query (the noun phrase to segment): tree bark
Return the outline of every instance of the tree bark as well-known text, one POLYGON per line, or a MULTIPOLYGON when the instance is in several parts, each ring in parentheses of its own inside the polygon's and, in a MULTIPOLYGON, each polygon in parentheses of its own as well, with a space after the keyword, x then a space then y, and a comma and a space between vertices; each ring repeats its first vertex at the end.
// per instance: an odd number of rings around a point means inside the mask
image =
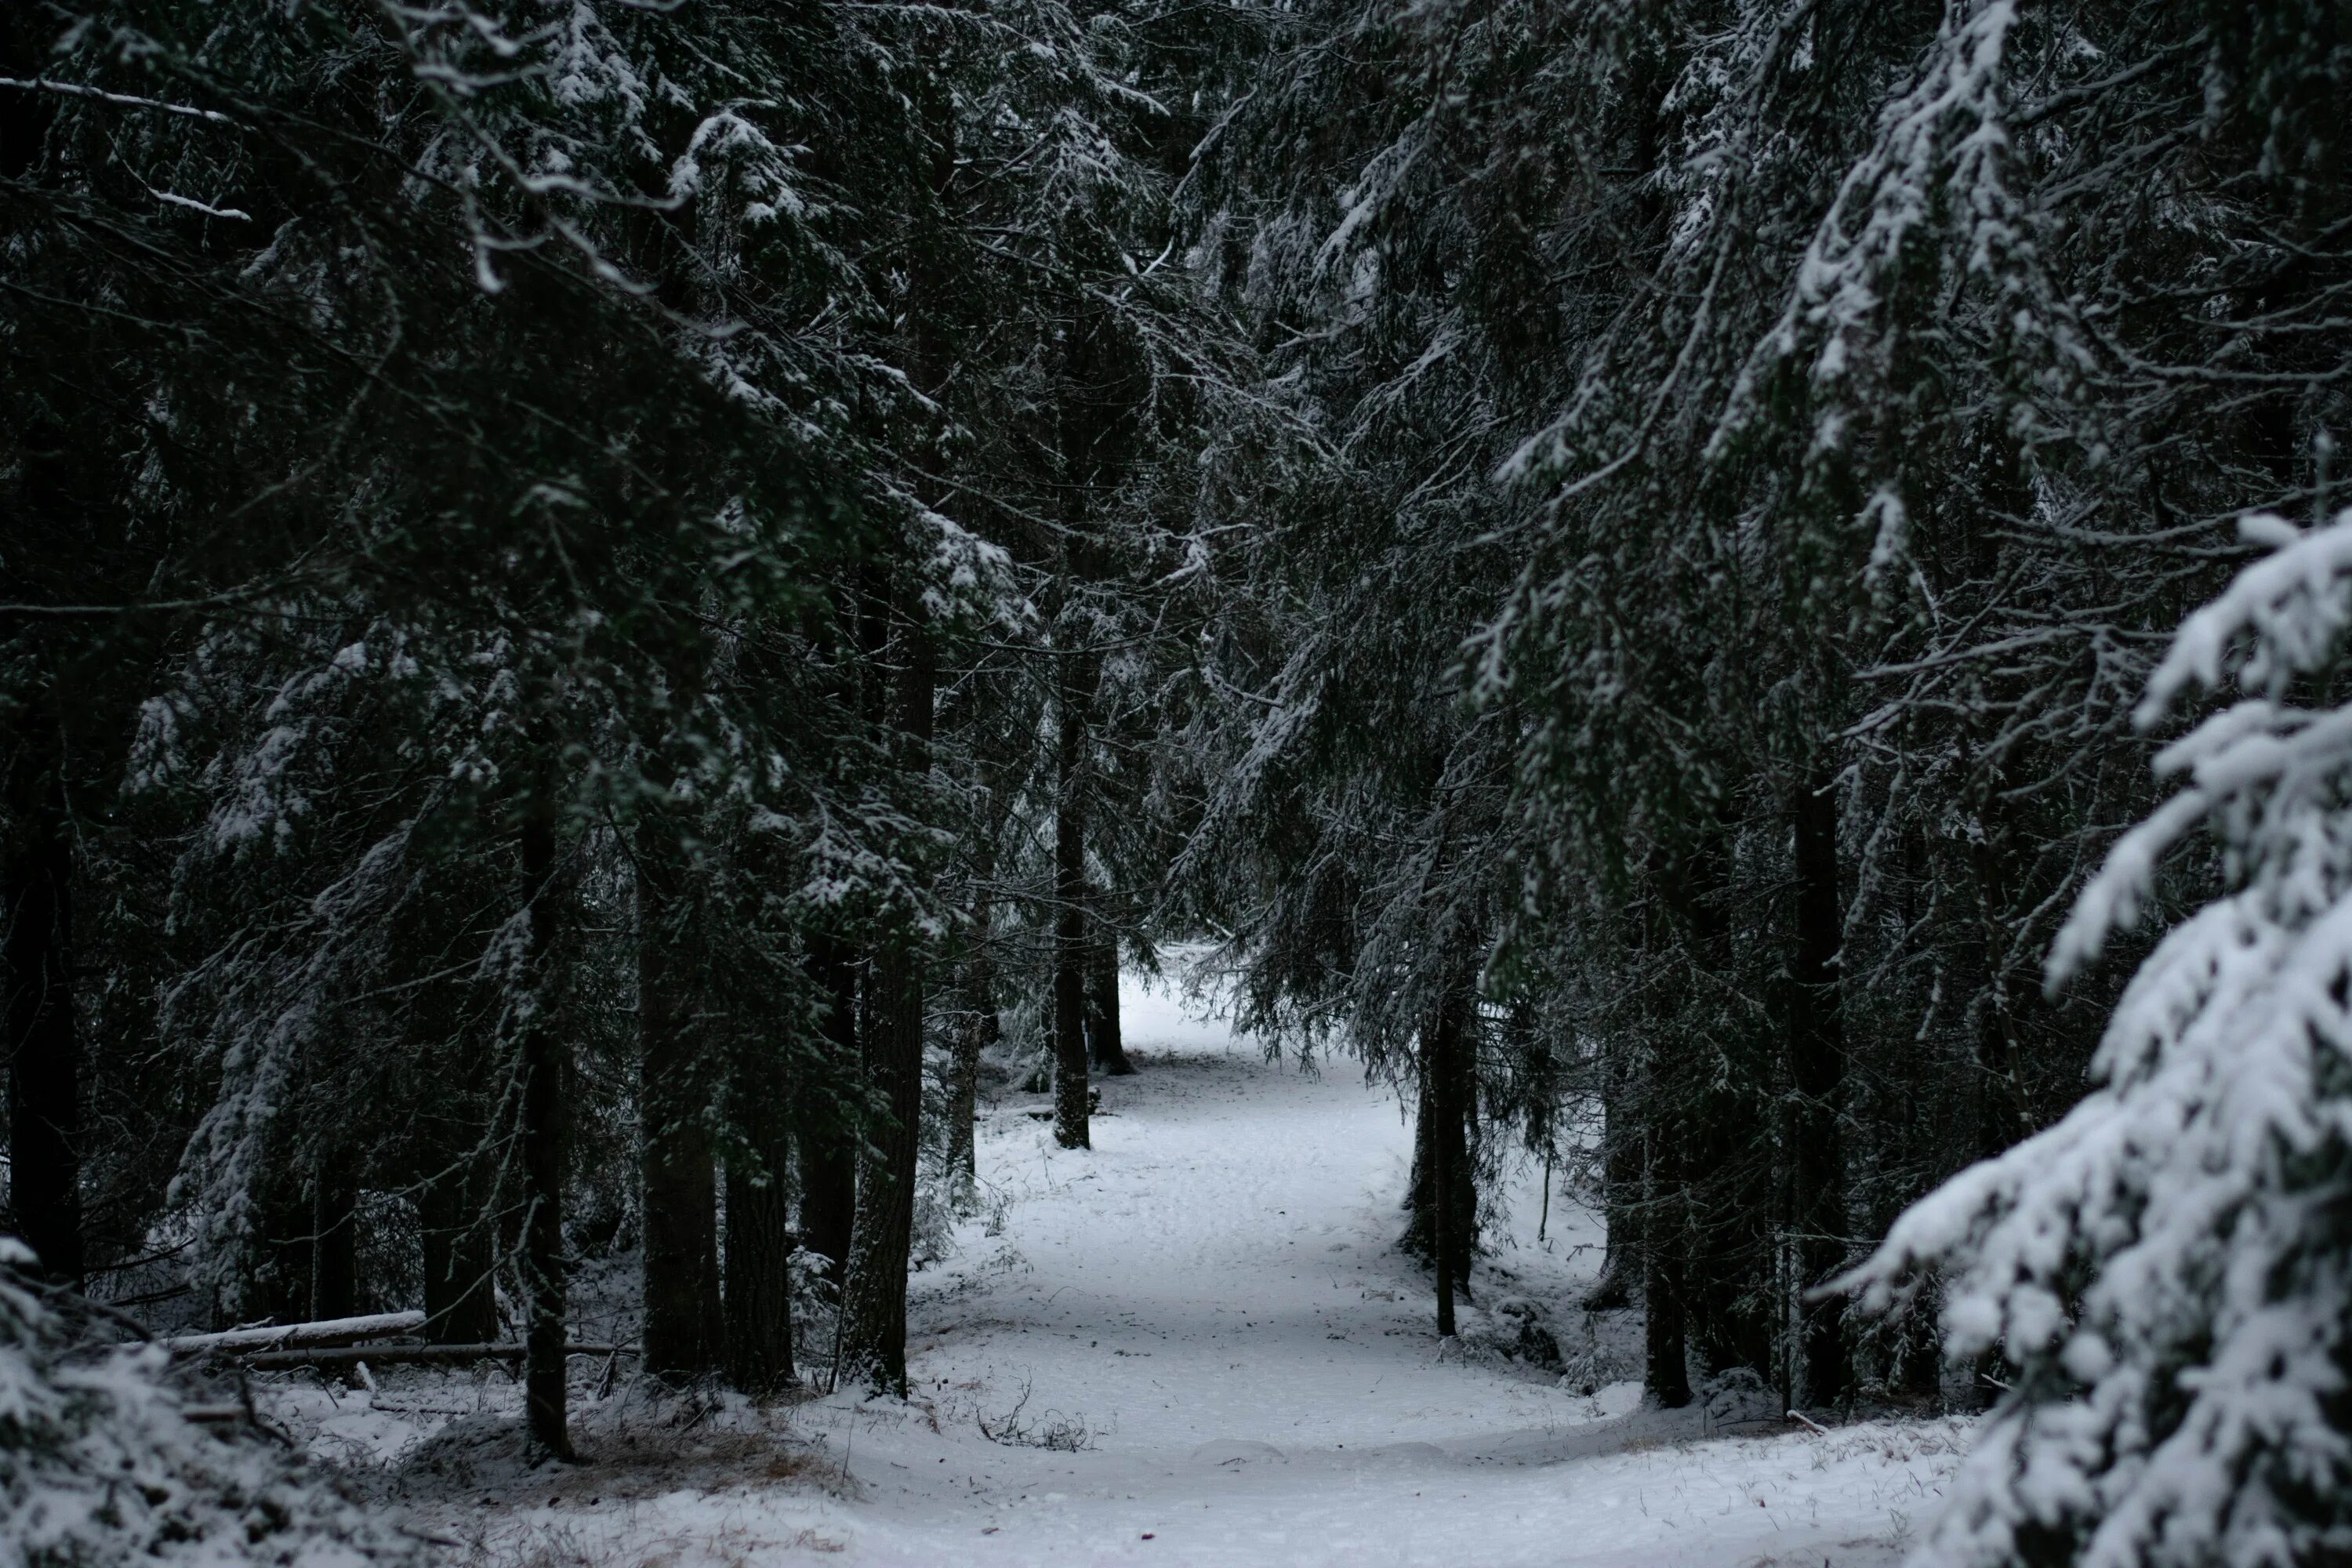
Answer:
POLYGON ((1469 1276, 1476 1247, 1476 1186, 1466 1132, 1475 1115, 1474 1061, 1465 1034, 1466 993, 1452 995, 1434 1014, 1416 1072, 1417 1092, 1412 1163, 1406 1202, 1408 1226, 1400 1244, 1410 1253, 1434 1265, 1443 1258, 1453 1293, 1469 1299, 1469 1276))
POLYGON ((312 1213, 312 1261, 307 1306, 309 1315, 315 1320, 341 1319, 357 1315, 358 1279, 356 1193, 347 1165, 324 1161, 314 1180, 312 1213))
MULTIPOLYGON (((848 1258, 855 1207, 856 1143, 845 1113, 837 1107, 815 1099, 803 1099, 797 1130, 802 1243, 826 1261, 825 1275, 838 1286, 848 1258)), ((861 1060, 856 963, 845 945, 829 935, 811 934, 807 945, 809 967, 817 988, 826 996, 828 1010, 823 1026, 831 1059, 845 1068, 861 1060)))
POLYGON ((281 1123, 248 1183, 246 1202, 255 1225, 256 1246, 237 1272, 229 1299, 216 1303, 215 1321, 221 1323, 271 1321, 293 1322, 312 1321, 311 1298, 317 1266, 317 1211, 314 1182, 299 1163, 281 1123))
POLYGON ((875 1026, 867 1040, 869 1081, 887 1109, 887 1121, 868 1140, 870 1151, 859 1165, 856 1215, 844 1292, 840 1376, 863 1378, 877 1392, 905 1394, 906 1285, 909 1261, 921 1085, 923 988, 914 955, 903 943, 893 942, 877 953, 873 971, 875 1026))
POLYGON ((715 1145, 708 1117, 711 1089, 697 1031, 680 1018, 673 975, 680 887, 674 850, 656 826, 637 834, 638 978, 640 1163, 645 1241, 643 1250, 644 1367, 656 1377, 680 1384, 719 1371, 725 1363, 725 1334, 718 1253, 715 1145))
POLYGON ((1055 891, 1056 906, 1054 987, 1055 1080, 1055 1134, 1062 1148, 1090 1148, 1088 1058, 1086 1036, 1087 938, 1086 914, 1087 893, 1085 870, 1086 762, 1088 720, 1099 668, 1089 655, 1067 654, 1063 657, 1056 744, 1055 891))
POLYGON ((773 1064, 763 1063, 743 1074, 738 1117, 751 1159, 728 1164, 725 1285, 728 1371, 734 1387, 755 1396, 770 1395, 795 1383, 789 1260, 795 1242, 790 1226, 783 1075, 773 1064))
POLYGON ((1436 1184, 1433 1130, 1435 1114, 1431 1073, 1433 1058, 1426 1051, 1416 1066, 1416 1089, 1412 1158, 1405 1205, 1408 1224, 1399 1245, 1412 1256, 1433 1263, 1436 1254, 1434 1217, 1436 1184))
POLYGON ((1432 1102, 1431 1152, 1433 1221, 1431 1230, 1433 1258, 1440 1262, 1450 1310, 1450 1299, 1474 1300, 1470 1283, 1476 1246, 1476 1184, 1468 1133, 1476 1115, 1475 1064, 1470 1032, 1475 1005, 1467 973, 1449 981, 1439 1008, 1432 1041, 1430 1077, 1436 1094, 1432 1102))
POLYGON ((1447 1057, 1448 1031, 1442 1024, 1433 1032, 1431 1069, 1428 1076, 1432 1130, 1431 1151, 1431 1243, 1435 1274, 1436 1327, 1442 1338, 1456 1334, 1454 1268, 1453 1140, 1446 1135, 1445 1127, 1457 1120, 1450 1096, 1454 1076, 1447 1057))
POLYGON ((1645 1336, 1645 1385, 1656 1403, 1663 1408, 1679 1408, 1689 1404, 1692 1396, 1687 1370, 1687 1345, 1681 1262, 1666 1246, 1653 1246, 1644 1251, 1645 1336))
POLYGON ((1457 1293, 1465 1300, 1475 1300, 1470 1281, 1478 1242, 1477 1195, 1475 1149, 1478 1094, 1475 1045, 1475 999, 1465 973, 1449 998, 1450 1042, 1447 1057, 1454 1078, 1451 1097, 1453 1110, 1443 1130, 1452 1141, 1447 1156, 1450 1205, 1448 1213, 1452 1270, 1457 1293))
MULTIPOLYGON (((1845 1265, 1847 1219, 1841 1130, 1845 1059, 1838 967, 1843 929, 1837 853, 1836 801, 1829 779, 1817 777, 1795 800, 1794 830, 1798 924, 1789 1035, 1789 1068, 1791 1089, 1792 1204, 1801 1289, 1811 1289, 1835 1276, 1845 1265)), ((1815 1300, 1801 1306, 1801 1399, 1819 1409, 1835 1405, 1846 1394, 1847 1372, 1842 1301, 1815 1300)))
POLYGON ((990 946, 992 915, 992 902, 983 896, 975 905, 971 958, 965 970, 968 1012, 955 1037, 950 1068, 948 1145, 950 1171, 968 1187, 976 1178, 976 1123, 979 1069, 983 1050, 999 1037, 1001 1027, 996 1009, 993 958, 990 946))
POLYGON ((562 1231, 562 1184, 569 1136, 564 1100, 568 1052, 553 1018, 552 931, 555 917, 556 803, 553 757, 543 757, 521 824, 520 849, 522 889, 529 922, 525 963, 530 994, 520 1042, 522 1160, 525 1200, 521 1262, 527 1316, 525 1387, 527 1426, 533 1446, 560 1459, 574 1458, 568 1433, 565 1342, 567 1279, 562 1231))
POLYGON ((1088 1005, 1086 1023, 1091 1065, 1111 1077, 1134 1075, 1136 1069, 1124 1050, 1119 1007, 1118 944, 1107 924, 1097 931, 1089 969, 1088 1005))
MULTIPOLYGON (((877 1391, 903 1397, 907 1389, 906 1355, 907 1282, 909 1266, 922 1087, 925 994, 919 954, 910 932, 901 931, 882 942, 872 969, 873 1023, 866 1057, 869 1087, 883 1103, 888 1121, 869 1142, 871 1152, 860 1162, 856 1221, 843 1301, 842 1352, 835 1384, 845 1371, 865 1379, 877 1391)), ((899 692, 899 726, 910 742, 908 767, 927 759, 932 731, 936 675, 932 645, 917 632, 899 692)))
POLYGON ((16 735, 6 783, 14 833, 0 872, 0 980, 4 985, 13 1220, 16 1234, 36 1255, 47 1278, 77 1289, 82 1286, 84 1264, 79 1194, 79 1062, 71 984, 72 847, 65 791, 65 747, 62 729, 54 713, 36 711, 16 735))

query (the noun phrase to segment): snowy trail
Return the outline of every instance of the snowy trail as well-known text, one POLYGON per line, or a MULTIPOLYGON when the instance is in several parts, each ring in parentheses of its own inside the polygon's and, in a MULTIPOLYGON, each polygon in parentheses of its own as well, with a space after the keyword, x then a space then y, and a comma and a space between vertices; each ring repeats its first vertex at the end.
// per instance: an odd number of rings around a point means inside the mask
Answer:
MULTIPOLYGON (((1292 1458, 1401 1442, 1480 1443, 1500 1431, 1580 1426, 1631 1404, 1630 1387, 1600 1403, 1559 1390, 1554 1380, 1437 1363, 1427 1287, 1393 1251, 1411 1133, 1391 1092, 1366 1089, 1351 1062, 1318 1078, 1265 1064, 1257 1051, 1130 994, 1138 1076, 1107 1082, 1091 1152, 1060 1152, 1028 1096, 1008 1101, 989 1117, 982 1143, 983 1187, 1003 1207, 1001 1237, 971 1226, 954 1265, 917 1280, 912 1373, 938 1394, 978 1380, 998 1398, 1028 1384, 1032 1409, 1085 1420, 1103 1458, 1183 1455, 1213 1442, 1273 1444, 1292 1458)), ((1599 1237, 1578 1211, 1563 1206, 1554 1216, 1552 1250, 1505 1249, 1499 1260, 1519 1278, 1480 1282, 1557 1296, 1574 1288, 1597 1263, 1599 1237)))
MULTIPOLYGON (((1391 1093, 1365 1086, 1351 1062, 1307 1076, 1133 988, 1123 1002, 1139 1076, 1106 1082, 1092 1152, 1055 1149, 1040 1097, 1013 1096, 987 1114, 979 1158, 991 1213, 959 1228, 955 1258, 915 1279, 908 1406, 838 1394, 797 1407, 793 1426, 824 1440, 821 1478, 835 1485, 724 1484, 624 1500, 517 1509, 503 1537, 519 1562, 535 1540, 557 1561, 762 1563, 814 1556, 870 1564, 1572 1564, 1586 1568, 1894 1563, 1898 1540, 1925 1518, 1965 1432, 1951 1423, 1864 1426, 1835 1433, 1699 1442, 1696 1413, 1634 1412, 1639 1389, 1620 1384, 1586 1397, 1518 1365, 1439 1354, 1426 1282, 1394 1252, 1411 1134, 1391 1093), (1076 1450, 990 1440, 982 1426, 1037 1444, 1058 1427, 1076 1450)), ((1598 1264, 1600 1237, 1588 1215, 1554 1199, 1549 1249, 1534 1244, 1536 1194, 1530 1174, 1475 1279, 1482 1304, 1511 1292, 1569 1300, 1598 1264)))
MULTIPOLYGON (((1727 1565, 1764 1561, 1892 1563, 1890 1537, 1920 1513, 1949 1452, 1910 1455, 1921 1434, 1870 1427, 1830 1440, 1786 1438, 1681 1445, 1694 1420, 1635 1414, 1638 1389, 1622 1384, 1585 1398, 1533 1372, 1439 1357, 1426 1282, 1394 1252, 1411 1132, 1392 1093, 1367 1087, 1347 1061, 1317 1078, 1280 1065, 1130 984, 1123 1006, 1139 1076, 1107 1081, 1092 1152, 1056 1150, 1039 1098, 1012 1097, 988 1117, 980 1160, 999 1217, 964 1229, 956 1260, 917 1279, 910 1373, 921 1390, 912 1416, 838 1398, 803 1412, 846 1456, 864 1499, 803 1522, 855 1562, 878 1563, 1379 1563, 1727 1565), (979 1419, 1003 1420, 1025 1389, 1033 1436, 1057 1421, 1087 1428, 1080 1452, 1005 1446, 981 1437, 979 1419)), ((1535 1246, 1532 1177, 1477 1279, 1483 1304, 1507 1291, 1569 1297, 1598 1267, 1600 1233, 1580 1210, 1554 1202, 1548 1250, 1535 1246)))

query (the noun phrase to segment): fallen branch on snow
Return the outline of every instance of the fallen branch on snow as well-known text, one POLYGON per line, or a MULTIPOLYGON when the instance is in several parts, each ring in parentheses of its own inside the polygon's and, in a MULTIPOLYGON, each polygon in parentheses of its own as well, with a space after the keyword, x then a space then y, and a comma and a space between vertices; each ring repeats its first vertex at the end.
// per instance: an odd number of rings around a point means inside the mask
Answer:
POLYGON ((175 1359, 215 1354, 235 1354, 302 1347, 350 1345, 361 1340, 413 1334, 425 1325, 425 1313, 413 1310, 183 1336, 161 1342, 175 1359))

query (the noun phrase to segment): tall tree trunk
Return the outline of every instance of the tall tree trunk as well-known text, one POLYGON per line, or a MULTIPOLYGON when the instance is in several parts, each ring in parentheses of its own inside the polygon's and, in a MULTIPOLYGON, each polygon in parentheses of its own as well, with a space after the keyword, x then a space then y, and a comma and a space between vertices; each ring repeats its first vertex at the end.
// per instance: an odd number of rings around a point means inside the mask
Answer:
POLYGON ((356 1193, 348 1163, 339 1159, 322 1160, 313 1183, 311 1264, 307 1309, 314 1320, 355 1316, 358 1310, 358 1275, 356 1193))
POLYGON ((1678 1408, 1689 1404, 1692 1396, 1687 1370, 1687 1346, 1682 1260, 1669 1245, 1653 1245, 1644 1250, 1645 1345, 1645 1386, 1661 1408, 1678 1408))
MULTIPOLYGON (((906 1301, 921 1103, 925 996, 924 976, 913 931, 885 931, 870 962, 864 1058, 868 1092, 880 1103, 887 1121, 868 1138, 857 1166, 856 1215, 842 1289, 836 1386, 845 1374, 866 1379, 875 1390, 903 1396, 906 1391, 906 1301)), ((952 363, 946 308, 957 284, 943 249, 944 205, 958 168, 954 100, 940 73, 927 70, 908 79, 928 147, 927 195, 908 239, 908 370, 927 396, 942 391, 952 363)), ((913 625, 895 695, 901 766, 911 775, 929 766, 937 679, 936 651, 925 626, 913 625)), ((860 596, 868 668, 880 668, 888 603, 877 574, 868 577, 860 596)), ((940 409, 914 437, 940 469, 945 416, 940 409)), ((874 696, 891 696, 877 685, 874 696)))
POLYGON ((1098 929, 1089 968, 1088 1005, 1086 1023, 1091 1065, 1111 1077, 1134 1075, 1136 1069, 1124 1050, 1120 1019, 1118 953, 1116 939, 1107 923, 1098 929))
MULTIPOLYGON (((527 1313, 525 1389, 527 1426, 532 1444, 551 1455, 567 1460, 574 1457, 568 1434, 565 1342, 568 1290, 562 1229, 562 1184, 569 1134, 564 1102, 569 1054, 553 1019, 552 929, 556 917, 553 881, 557 846, 554 758, 543 756, 521 824, 520 853, 523 896, 529 921, 525 963, 530 995, 520 1043, 522 1158, 525 1206, 520 1262, 527 1313)), ((541 739, 543 752, 552 742, 541 739)))
POLYGON ((35 1254, 48 1279, 79 1289, 84 1268, 79 1194, 79 1066, 71 986, 72 848, 65 790, 64 732, 54 713, 36 710, 18 731, 8 764, 8 801, 13 830, 0 871, 0 984, 4 984, 13 1219, 16 1232, 35 1254))
POLYGON ((1444 1003, 1434 1013, 1416 1071, 1417 1093, 1412 1164, 1406 1202, 1408 1223, 1401 1246, 1433 1265, 1443 1260, 1452 1293, 1470 1298, 1470 1271, 1476 1247, 1476 1184, 1467 1133, 1475 1118, 1475 1058, 1467 1047, 1466 1026, 1472 1000, 1465 982, 1448 990, 1444 1003))
POLYGON ((914 954, 903 942, 885 942, 873 965, 874 1027, 867 1037, 869 1079, 889 1119, 869 1140, 870 1153, 860 1162, 856 1224, 843 1298, 840 1376, 862 1378, 878 1392, 905 1394, 906 1286, 909 1262, 921 1089, 923 987, 914 954))
MULTIPOLYGON (((875 1390, 901 1396, 906 1393, 907 1282, 909 1267, 922 1086, 925 994, 919 954, 910 932, 900 932, 880 944, 872 969, 872 1022, 866 1059, 869 1084, 889 1119, 869 1142, 872 1152, 860 1162, 856 1221, 843 1301, 842 1353, 836 1382, 843 1372, 865 1378, 875 1390)), ((901 682, 898 723, 910 742, 908 768, 927 763, 933 725, 935 655, 929 639, 917 631, 901 682)))
MULTIPOLYGON (((1837 853, 1836 801, 1829 779, 1818 777, 1798 795, 1793 813, 1798 926, 1790 1012, 1789 1068, 1791 1087, 1792 1204, 1801 1289, 1818 1287, 1842 1270, 1846 1261, 1845 1186, 1841 1129, 1845 1059, 1838 967, 1843 929, 1837 853)), ((1801 1306, 1801 1398, 1819 1409, 1837 1405, 1847 1392, 1847 1361, 1842 1301, 1812 1300, 1801 1306)))
POLYGON ((1085 871, 1086 764, 1088 722, 1098 668, 1090 655, 1065 654, 1059 694, 1056 755, 1055 891, 1056 905, 1054 986, 1055 1081, 1055 1134, 1062 1148, 1090 1148, 1088 1058, 1086 1036, 1087 938, 1086 915, 1087 892, 1085 871))
POLYGON ((1449 994, 1448 1016, 1451 1038, 1446 1057, 1454 1079, 1450 1098, 1453 1110, 1444 1128, 1452 1142, 1445 1159, 1449 1178, 1448 1240, 1452 1251, 1451 1263, 1456 1291, 1465 1300, 1475 1300, 1470 1283, 1478 1238, 1475 1142, 1478 1100, 1475 1028, 1476 1002, 1466 973, 1449 994))
POLYGON ((1430 1102, 1432 1246, 1448 1297, 1473 1300, 1470 1282, 1476 1245, 1476 1176, 1468 1132, 1475 1119, 1475 1063, 1469 1032, 1475 1003, 1468 974, 1448 980, 1433 1032, 1429 1079, 1433 1093, 1430 1102))
POLYGON ((724 1322, 718 1252, 715 1144, 708 1116, 712 1095, 698 1032, 680 1018, 674 976, 675 948, 685 938, 678 926, 680 879, 675 851, 656 825, 636 835, 640 1162, 644 1221, 642 1349, 646 1371, 668 1382, 686 1383, 719 1371, 725 1363, 724 1322))
POLYGON ((735 1387, 756 1397, 774 1394, 795 1382, 789 1260, 795 1243, 790 1226, 785 1088, 780 1064, 764 1060, 746 1068, 738 1082, 738 1116, 751 1158, 728 1165, 726 1194, 725 1304, 729 1377, 735 1387))
POLYGON ((436 1343, 484 1343, 500 1337, 494 1290, 495 1234, 485 1211, 483 1189, 472 1180, 478 1168, 469 1156, 465 1162, 429 1176, 419 1198, 423 1255, 426 1338, 436 1343))
MULTIPOLYGON (((796 1128, 802 1244, 827 1261, 824 1273, 838 1286, 848 1259, 855 1206, 856 1143, 845 1112, 828 1100, 803 1096, 796 1128)), ((844 1070, 861 1062, 856 965, 847 945, 830 936, 813 932, 807 940, 807 962, 816 988, 826 997, 827 1012, 823 1026, 831 1059, 844 1070)))
POLYGON ((1452 1093, 1455 1077, 1450 1061, 1451 1034, 1442 1008, 1429 1042, 1428 1101, 1424 1117, 1431 1124, 1430 1183, 1431 1244, 1435 1273, 1436 1326, 1441 1338, 1456 1334, 1454 1264, 1455 1205, 1453 1200, 1454 1141, 1445 1130, 1460 1121, 1452 1093))
POLYGON ((971 957, 965 970, 968 1010, 955 1036, 950 1067, 948 1145, 950 1171, 967 1188, 976 1178, 976 1122, 979 1072, 982 1052, 998 1038, 1001 1027, 996 1011, 992 951, 990 946, 992 918, 992 901, 983 895, 975 905, 971 957))
POLYGON ((1412 1157, 1405 1203, 1407 1225, 1399 1245, 1411 1255, 1433 1263, 1436 1256, 1435 1228, 1436 1188, 1434 1126, 1437 1110, 1431 1085, 1433 1053, 1424 1050, 1415 1067, 1415 1106, 1412 1157))

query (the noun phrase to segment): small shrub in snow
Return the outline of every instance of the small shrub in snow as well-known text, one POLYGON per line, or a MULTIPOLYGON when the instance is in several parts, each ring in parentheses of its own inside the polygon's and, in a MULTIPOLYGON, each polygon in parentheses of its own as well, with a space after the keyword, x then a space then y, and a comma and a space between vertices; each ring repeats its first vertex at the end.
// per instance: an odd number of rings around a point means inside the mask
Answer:
POLYGON ((149 1563, 200 1568, 266 1563, 291 1568, 360 1568, 411 1556, 415 1548, 372 1527, 338 1493, 303 1475, 280 1451, 257 1439, 228 1440, 199 1429, 182 1415, 177 1399, 158 1381, 165 1355, 152 1347, 76 1350, 54 1311, 7 1267, 30 1260, 16 1243, 0 1241, 0 1563, 29 1568, 122 1568, 149 1563))
POLYGON ((1905 1215, 1856 1281, 1882 1306, 1932 1265, 1948 1269, 1947 1350, 1960 1357, 1997 1349, 2019 1368, 1922 1551, 1935 1563, 2079 1563, 2092 1568, 2240 1567, 2352 1561, 2352 703, 2342 700, 2345 633, 2352 625, 2352 510, 2305 534, 2273 516, 2247 519, 2247 537, 2276 547, 2182 626, 2137 716, 2144 727, 2164 715, 2185 687, 2234 680, 2243 696, 2159 753, 2158 773, 2186 781, 2181 792, 2117 843, 2057 940, 2049 965, 2053 983, 2084 965, 2147 901, 2160 858, 2203 822, 2224 849, 2230 889, 2163 939, 2120 1000, 2094 1066, 2101 1085, 2058 1125, 1956 1178, 1905 1215))
POLYGON ((1708 1422, 1714 1427, 1784 1420, 1784 1411, 1777 1394, 1756 1370, 1744 1366, 1731 1367, 1704 1380, 1696 1390, 1708 1422))
POLYGON ((1010 1410, 993 1418, 983 1413, 976 1413, 976 1424, 982 1436, 992 1442, 1005 1446, 1034 1447, 1054 1451, 1078 1452, 1092 1447, 1096 1436, 1083 1414, 1067 1415, 1050 1409, 1034 1416, 1026 1414, 1033 1388, 1025 1382, 1020 1397, 1010 1410))
POLYGON ((913 1210, 909 1254, 911 1266, 918 1271, 938 1265, 954 1254, 953 1228, 958 1215, 959 1173, 941 1170, 927 1170, 919 1173, 913 1210))
POLYGON ((1525 1297, 1506 1297, 1494 1303, 1490 1321, 1475 1326, 1469 1337, 1478 1342, 1480 1348, 1489 1350, 1504 1358, 1547 1370, 1559 1371, 1564 1363, 1558 1340, 1546 1322, 1546 1314, 1539 1303, 1525 1297))

